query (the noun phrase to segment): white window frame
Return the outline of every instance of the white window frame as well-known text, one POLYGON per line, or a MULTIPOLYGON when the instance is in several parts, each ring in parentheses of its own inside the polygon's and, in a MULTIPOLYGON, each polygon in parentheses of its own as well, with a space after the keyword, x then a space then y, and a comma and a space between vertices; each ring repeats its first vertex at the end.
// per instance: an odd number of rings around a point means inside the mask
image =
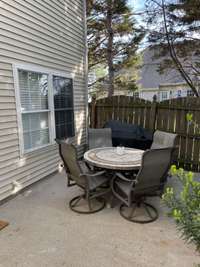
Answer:
MULTIPOLYGON (((58 76, 66 78, 72 79, 72 83, 74 84, 74 75, 72 74, 68 74, 64 72, 36 66, 37 65, 23 64, 13 64, 13 69, 14 83, 16 102, 17 117, 18 129, 19 142, 20 150, 20 157, 24 157, 23 156, 40 149, 55 144, 56 131, 55 126, 55 118, 54 105, 53 84, 53 76, 58 76), (48 110, 50 111, 47 111, 49 115, 49 138, 50 142, 47 144, 34 148, 30 149, 26 151, 24 149, 24 144, 23 129, 22 118, 21 105, 20 92, 19 83, 18 70, 22 70, 27 71, 44 74, 48 75, 48 110)), ((74 109, 74 97, 73 98, 73 111, 74 109)), ((37 112, 41 112, 38 109, 37 112)), ((75 120, 74 122, 74 128, 75 126, 75 120)), ((74 92, 72 92, 73 94, 74 95, 74 92)), ((73 89, 74 91, 74 86, 73 89)))
POLYGON ((161 97, 160 101, 164 101, 169 99, 168 91, 161 91, 161 97), (163 98, 163 94, 165 93, 166 94, 166 98, 163 98))

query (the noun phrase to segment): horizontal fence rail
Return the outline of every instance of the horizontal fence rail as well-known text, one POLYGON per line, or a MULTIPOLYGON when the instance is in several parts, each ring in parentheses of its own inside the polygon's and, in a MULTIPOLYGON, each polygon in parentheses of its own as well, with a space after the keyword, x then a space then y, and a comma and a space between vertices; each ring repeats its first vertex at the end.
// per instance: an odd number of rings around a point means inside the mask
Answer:
POLYGON ((142 99, 126 96, 114 96, 110 98, 105 98, 97 100, 93 100, 89 107, 90 121, 90 127, 95 128, 102 128, 105 124, 107 122, 111 120, 118 120, 122 122, 139 125, 152 131, 159 130, 178 134, 178 138, 177 142, 178 148, 177 155, 175 156, 175 160, 178 166, 189 170, 200 171, 200 99, 193 97, 182 98, 167 100, 159 103, 147 101, 142 99), (192 121, 188 122, 186 118, 188 113, 192 114, 192 121))

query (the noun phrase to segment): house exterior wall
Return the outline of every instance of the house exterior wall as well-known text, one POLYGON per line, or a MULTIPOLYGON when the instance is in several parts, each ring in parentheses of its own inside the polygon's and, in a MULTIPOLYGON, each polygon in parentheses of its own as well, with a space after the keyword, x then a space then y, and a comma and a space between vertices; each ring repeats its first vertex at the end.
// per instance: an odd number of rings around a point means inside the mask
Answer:
POLYGON ((190 89, 187 84, 181 83, 177 83, 179 84, 164 84, 159 86, 159 88, 158 97, 159 101, 163 101, 163 92, 166 92, 167 94, 167 99, 171 99, 175 98, 184 97, 188 96, 188 91, 189 93, 190 89))
POLYGON ((13 71, 13 65, 19 64, 45 68, 59 72, 63 72, 73 77, 74 91, 75 141, 79 144, 84 144, 86 139, 86 98, 87 94, 86 89, 86 67, 85 22, 85 2, 80 0, 2 0, 0 2, 0 200, 4 199, 12 194, 16 191, 15 184, 23 188, 38 180, 43 178, 57 170, 60 159, 58 153, 58 149, 56 144, 51 145, 26 154, 20 157, 19 130, 17 119, 15 87, 13 71))
POLYGON ((153 101, 154 94, 155 95, 159 94, 158 93, 158 90, 157 90, 153 88, 152 89, 146 90, 141 90, 137 91, 139 92, 139 98, 141 98, 149 101, 153 101))
POLYGON ((139 92, 139 97, 146 100, 153 101, 153 98, 155 94, 157 98, 157 101, 162 101, 174 98, 185 97, 190 95, 191 91, 191 90, 187 85, 182 83, 177 83, 179 84, 164 84, 159 86, 159 88, 149 88, 141 89, 137 92, 139 92))

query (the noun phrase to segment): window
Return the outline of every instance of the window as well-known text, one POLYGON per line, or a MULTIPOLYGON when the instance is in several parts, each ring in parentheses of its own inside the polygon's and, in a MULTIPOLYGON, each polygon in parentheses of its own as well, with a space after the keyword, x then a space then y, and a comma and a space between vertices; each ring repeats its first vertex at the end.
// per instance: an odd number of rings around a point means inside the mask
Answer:
POLYGON ((194 96, 194 94, 192 90, 190 89, 191 90, 187 90, 187 96, 194 96))
POLYGON ((69 137, 74 135, 74 125, 73 102, 73 90, 72 79, 69 79, 57 76, 53 76, 54 99, 55 116, 56 134, 56 138, 62 139, 63 138, 69 137))
POLYGON ((48 89, 47 85, 48 81, 48 75, 44 74, 30 72, 22 70, 19 70, 18 74, 19 76, 19 82, 21 105, 21 112, 23 129, 24 151, 28 150, 43 146, 50 142, 49 135, 49 124, 48 115, 49 111, 48 106, 48 89))
POLYGON ((64 77, 64 75, 54 75, 53 73, 44 71, 39 72, 15 67, 15 77, 17 98, 18 114, 21 154, 46 146, 54 142, 55 137, 60 139, 74 136, 74 119, 73 96, 73 82, 72 78, 64 77))
POLYGON ((163 91, 162 93, 161 91, 161 101, 167 100, 168 98, 168 92, 167 91, 163 91))
POLYGON ((135 98, 139 98, 139 91, 138 93, 137 91, 133 93, 133 95, 135 98))
POLYGON ((177 93, 177 97, 181 97, 181 93, 182 94, 181 90, 178 90, 177 93))

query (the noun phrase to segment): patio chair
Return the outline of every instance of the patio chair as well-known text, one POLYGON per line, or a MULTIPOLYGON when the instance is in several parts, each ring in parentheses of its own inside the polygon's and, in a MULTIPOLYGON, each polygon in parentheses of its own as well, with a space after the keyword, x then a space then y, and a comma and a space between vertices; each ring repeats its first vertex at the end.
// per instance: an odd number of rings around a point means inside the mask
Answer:
MULTIPOLYGON (((61 167, 65 167, 64 168, 66 172, 66 174, 68 174, 69 170, 68 171, 68 166, 67 166, 62 153, 61 146, 62 143, 65 142, 69 144, 70 144, 74 143, 69 139, 55 139, 56 142, 59 146, 59 154, 62 160, 62 162, 61 167)), ((67 175, 67 186, 70 187, 76 185, 76 183, 67 175)))
POLYGON ((67 143, 63 141, 60 141, 60 148, 63 161, 66 169, 67 175, 70 180, 75 182, 77 186, 78 186, 83 190, 83 194, 77 196, 70 200, 69 205, 72 210, 78 213, 88 214, 97 212, 103 209, 106 203, 102 196, 110 191, 110 188, 103 188, 102 186, 106 184, 109 179, 105 175, 105 171, 93 172, 89 170, 83 161, 77 161, 77 155, 75 145, 67 143), (84 206, 81 206, 81 202, 86 202, 84 206))
POLYGON ((151 146, 151 149, 163 148, 170 147, 175 147, 175 142, 177 138, 177 134, 170 133, 158 130, 156 130, 153 137, 153 142, 151 146))
POLYGON ((146 197, 151 196, 160 196, 163 190, 163 185, 166 181, 167 174, 170 167, 171 159, 173 148, 166 148, 162 149, 157 149, 149 150, 145 151, 142 158, 142 162, 141 167, 137 175, 132 180, 126 177, 120 173, 116 173, 116 174, 112 181, 111 185, 113 194, 120 200, 124 203, 120 207, 120 212, 121 216, 130 221, 138 223, 149 223, 155 221, 158 217, 158 212, 154 206, 146 202, 145 201, 146 197), (138 211, 142 215, 138 217, 138 211))
POLYGON ((96 129, 92 128, 89 128, 88 131, 88 148, 91 149, 101 147, 112 147, 112 132, 110 128, 100 128, 96 129))

